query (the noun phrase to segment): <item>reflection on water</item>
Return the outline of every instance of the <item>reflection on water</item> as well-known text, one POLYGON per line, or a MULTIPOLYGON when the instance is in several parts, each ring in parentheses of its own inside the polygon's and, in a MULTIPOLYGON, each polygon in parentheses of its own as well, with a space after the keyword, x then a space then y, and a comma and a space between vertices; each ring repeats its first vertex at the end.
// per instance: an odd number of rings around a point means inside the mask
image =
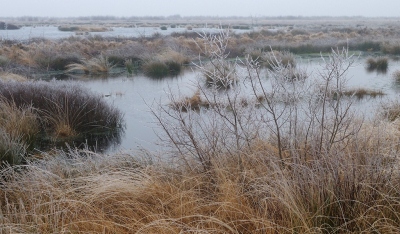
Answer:
MULTIPOLYGON (((168 104, 167 93, 172 92, 176 93, 181 92, 185 94, 190 95, 193 91, 191 83, 195 81, 196 73, 192 72, 191 68, 184 68, 178 76, 169 76, 162 78, 154 78, 148 77, 140 73, 132 76, 127 76, 127 74, 100 75, 70 74, 59 74, 43 77, 47 79, 73 80, 79 82, 96 93, 100 93, 109 103, 114 105, 123 112, 126 127, 123 132, 112 136, 101 136, 86 138, 80 141, 74 143, 74 145, 85 147, 81 144, 87 142, 89 146, 99 151, 107 153, 122 150, 134 149, 141 146, 153 149, 157 147, 155 144, 157 137, 154 131, 156 126, 149 111, 149 107, 155 101, 159 101, 163 104, 168 104)), ((61 147, 66 144, 60 143, 61 147)))
MULTIPOLYGON (((140 146, 151 149, 156 149, 157 136, 158 128, 152 115, 149 111, 149 106, 151 106, 157 101, 164 105, 170 104, 166 96, 170 92, 177 94, 180 93, 184 96, 192 96, 195 91, 193 85, 199 73, 193 72, 190 67, 186 67, 180 75, 176 76, 161 78, 153 78, 147 77, 140 73, 129 77, 125 74, 117 74, 106 76, 66 75, 60 75, 52 76, 58 79, 71 79, 79 82, 93 91, 102 94, 105 99, 123 112, 126 125, 126 129, 121 134, 89 138, 74 144, 78 145, 87 142, 92 147, 103 152, 109 153, 121 150, 125 150, 134 149, 140 146)), ((390 61, 389 66, 386 73, 370 72, 365 69, 365 59, 359 59, 357 66, 350 68, 348 75, 349 80, 346 86, 356 88, 363 88, 382 91, 386 94, 384 99, 397 97, 400 90, 400 82, 396 81, 392 76, 393 72, 400 69, 400 61, 390 61)), ((374 98, 366 97, 356 102, 354 106, 365 112, 371 112, 379 106, 382 98, 374 98)), ((298 66, 304 68, 316 78, 322 62, 321 59, 307 59, 303 58, 298 64, 298 66)), ((267 77, 264 81, 268 82, 267 77)))
POLYGON ((52 139, 45 139, 40 142, 38 146, 35 146, 35 148, 41 151, 47 151, 54 148, 59 149, 65 149, 71 147, 81 149, 89 149, 96 152, 103 153, 111 151, 117 151, 120 144, 125 134, 125 127, 119 128, 112 131, 105 133, 97 134, 87 134, 82 136, 78 138, 71 139, 67 139, 55 141, 52 139))
POLYGON ((367 67, 365 68, 368 73, 372 73, 376 72, 377 75, 386 75, 388 70, 388 68, 375 68, 367 67))

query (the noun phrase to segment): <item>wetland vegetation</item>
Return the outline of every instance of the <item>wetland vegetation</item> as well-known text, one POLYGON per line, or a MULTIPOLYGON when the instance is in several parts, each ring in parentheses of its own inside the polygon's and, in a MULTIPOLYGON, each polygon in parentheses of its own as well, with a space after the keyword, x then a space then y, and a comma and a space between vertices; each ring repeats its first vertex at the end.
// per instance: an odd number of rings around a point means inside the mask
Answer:
POLYGON ((386 69, 390 68, 389 59, 374 58, 395 51, 399 31, 383 28, 356 27, 340 31, 314 31, 295 27, 285 32, 262 30, 241 34, 224 31, 214 34, 179 34, 139 38, 73 37, 58 40, 36 39, 24 42, 2 40, 0 48, 1 81, 0 86, 0 154, 5 162, 0 173, 0 231, 7 233, 88 233, 173 233, 188 232, 235 233, 395 233, 399 231, 400 177, 399 166, 400 106, 398 102, 388 102, 370 116, 363 115, 356 106, 356 97, 385 95, 381 90, 348 87, 349 73, 359 58, 349 50, 362 50, 374 57, 366 61, 377 68, 386 61, 386 69), (198 76, 191 84, 192 92, 188 94, 170 88, 166 91, 168 100, 148 100, 148 107, 157 126, 162 150, 158 152, 145 149, 129 153, 104 154, 74 147, 32 153, 38 141, 48 139, 65 141, 74 137, 111 131, 123 127, 123 114, 103 97, 72 81, 31 81, 34 72, 56 70, 85 73, 110 73, 120 65, 135 79, 134 70, 139 69, 157 80, 180 71, 181 66, 193 62, 198 76), (309 53, 315 50, 330 53, 322 57, 318 70, 313 73, 303 70, 295 58, 300 51, 309 53))

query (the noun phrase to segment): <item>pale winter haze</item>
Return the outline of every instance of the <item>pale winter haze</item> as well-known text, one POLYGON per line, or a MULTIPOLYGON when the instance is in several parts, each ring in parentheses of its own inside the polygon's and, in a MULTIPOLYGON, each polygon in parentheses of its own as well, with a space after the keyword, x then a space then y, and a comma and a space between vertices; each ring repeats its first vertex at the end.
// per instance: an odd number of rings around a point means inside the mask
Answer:
POLYGON ((67 17, 103 15, 116 16, 166 16, 178 14, 182 16, 294 16, 355 16, 378 17, 395 17, 399 16, 400 0, 335 0, 331 1, 319 0, 249 0, 149 0, 109 0, 105 1, 99 0, 0 0, 1 12, 0 17, 33 16, 67 17))

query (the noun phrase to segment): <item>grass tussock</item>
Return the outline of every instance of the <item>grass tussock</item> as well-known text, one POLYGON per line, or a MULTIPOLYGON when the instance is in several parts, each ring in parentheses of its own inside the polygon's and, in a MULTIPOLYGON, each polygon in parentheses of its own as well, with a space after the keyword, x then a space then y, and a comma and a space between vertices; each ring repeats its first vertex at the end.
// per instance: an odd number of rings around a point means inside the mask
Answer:
POLYGON ((8 72, 1 72, 0 75, 0 80, 7 81, 16 81, 20 82, 27 81, 27 78, 21 75, 16 74, 8 72))
POLYGON ((272 51, 270 52, 265 52, 260 55, 260 61, 262 65, 270 69, 272 69, 280 64, 287 67, 288 66, 293 67, 297 66, 294 59, 294 55, 291 53, 286 51, 282 52, 278 51, 272 51))
POLYGON ((58 29, 60 31, 81 32, 103 32, 110 31, 114 30, 112 28, 104 27, 85 26, 59 26, 58 29))
POLYGON ((198 90, 190 97, 186 97, 182 99, 184 100, 172 100, 174 101, 170 104, 172 107, 172 108, 186 112, 190 110, 200 110, 201 107, 209 107, 209 103, 203 100, 202 99, 200 91, 198 90))
POLYGON ((0 81, 0 94, 2 98, 0 103, 2 108, 0 115, 1 129, 3 130, 14 139, 18 139, 30 149, 34 147, 40 147, 41 142, 56 141, 54 142, 80 139, 86 136, 107 134, 111 132, 118 132, 122 125, 122 114, 115 108, 106 103, 100 95, 96 95, 78 85, 67 82, 52 81, 52 82, 33 81, 19 82, 12 81, 8 82, 0 81))
POLYGON ((189 59, 183 54, 178 52, 171 49, 169 49, 159 54, 155 57, 149 59, 145 59, 144 64, 143 62, 142 68, 145 74, 151 77, 159 78, 163 77, 168 76, 178 75, 181 71, 183 64, 189 63, 189 59))
POLYGON ((221 88, 228 88, 237 83, 239 78, 238 79, 236 68, 234 64, 230 62, 226 61, 218 60, 214 60, 216 61, 211 61, 210 63, 206 64, 205 68, 201 71, 206 80, 206 84, 212 86, 220 87, 221 88))
POLYGON ((16 165, 21 163, 23 157, 28 149, 36 139, 39 132, 38 117, 31 105, 17 107, 15 103, 1 98, 0 101, 0 162, 6 162, 12 165, 16 165))
POLYGON ((81 63, 76 63, 70 64, 66 66, 67 70, 67 72, 83 72, 89 74, 94 74, 107 73, 111 71, 111 70, 115 65, 109 62, 107 56, 100 55, 100 56, 87 60, 83 59, 82 61, 81 59, 81 63))
POLYGON ((369 57, 366 61, 367 65, 367 69, 370 71, 375 71, 373 70, 382 71, 386 71, 388 68, 388 58, 386 57, 379 57, 375 59, 376 58, 369 57))
POLYGON ((354 89, 350 89, 343 92, 342 93, 343 95, 348 96, 354 96, 360 99, 364 98, 365 96, 369 96, 374 98, 377 97, 384 96, 385 94, 385 93, 379 90, 372 90, 361 88, 356 88, 354 89))

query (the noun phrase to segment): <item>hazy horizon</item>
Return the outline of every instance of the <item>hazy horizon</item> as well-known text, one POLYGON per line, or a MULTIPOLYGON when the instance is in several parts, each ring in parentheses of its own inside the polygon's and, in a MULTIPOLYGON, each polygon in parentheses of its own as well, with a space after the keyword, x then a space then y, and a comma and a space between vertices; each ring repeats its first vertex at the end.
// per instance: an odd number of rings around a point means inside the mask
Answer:
POLYGON ((28 16, 51 17, 70 17, 93 16, 101 15, 105 16, 126 17, 137 16, 141 17, 146 16, 164 16, 179 15, 183 17, 188 16, 205 16, 218 17, 241 16, 246 17, 250 16, 257 17, 267 16, 271 17, 288 16, 330 16, 334 17, 347 16, 382 17, 399 17, 398 9, 400 6, 400 1, 396 0, 382 0, 378 2, 374 0, 337 0, 333 2, 327 2, 319 0, 283 0, 279 2, 268 0, 249 0, 245 1, 235 0, 221 0, 217 1, 209 0, 198 1, 188 0, 172 0, 168 1, 156 0, 141 1, 119 0, 110 1, 88 0, 71 0, 67 1, 53 0, 0 0, 3 11, 0 15, 0 17, 15 17, 28 16))

